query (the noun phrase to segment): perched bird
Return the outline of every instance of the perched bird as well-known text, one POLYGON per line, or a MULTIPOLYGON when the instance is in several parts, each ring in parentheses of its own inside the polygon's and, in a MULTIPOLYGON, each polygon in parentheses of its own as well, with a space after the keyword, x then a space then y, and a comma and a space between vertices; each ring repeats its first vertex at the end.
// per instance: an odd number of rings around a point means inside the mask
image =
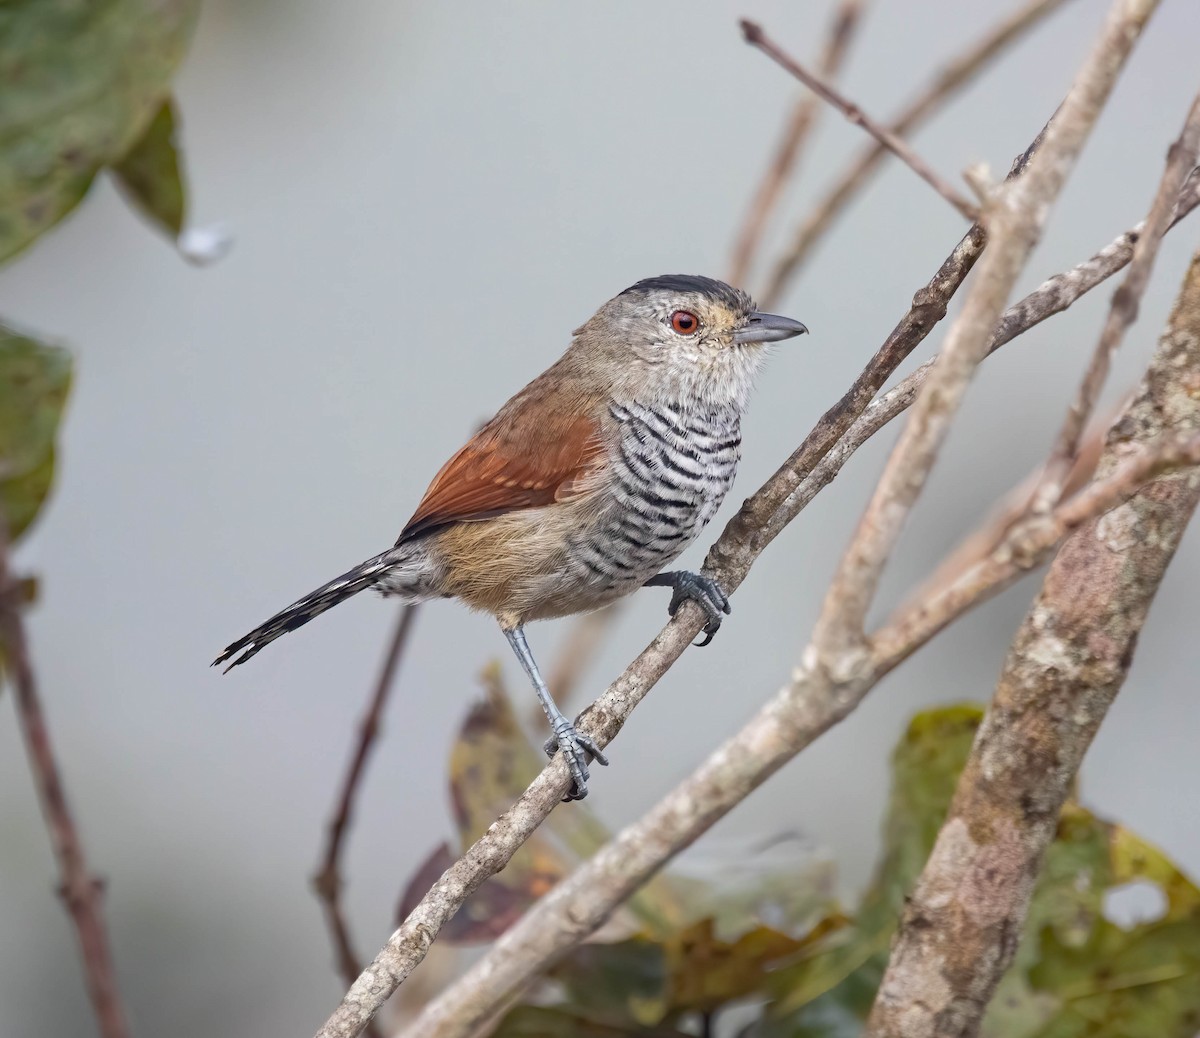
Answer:
POLYGON ((706 611, 706 645, 730 608, 718 583, 698 573, 659 570, 682 552, 714 516, 734 479, 741 451, 740 419, 767 344, 807 332, 796 320, 759 312, 747 294, 715 279, 670 274, 641 281, 607 302, 578 330, 563 356, 506 403, 439 471, 394 545, 291 605, 227 648, 214 663, 242 664, 274 640, 367 587, 411 602, 450 597, 494 615, 537 692, 552 729, 546 752, 562 751, 574 783, 567 800, 587 795, 588 756, 608 764, 598 747, 561 713, 548 690, 526 641, 525 623, 593 610, 648 584, 674 588, 669 611, 691 598, 706 611))

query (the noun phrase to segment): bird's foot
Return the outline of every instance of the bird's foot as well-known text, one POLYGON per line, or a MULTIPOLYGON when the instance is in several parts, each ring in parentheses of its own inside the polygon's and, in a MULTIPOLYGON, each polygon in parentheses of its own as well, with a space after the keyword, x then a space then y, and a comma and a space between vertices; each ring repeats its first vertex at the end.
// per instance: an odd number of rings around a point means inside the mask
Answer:
POLYGON ((674 591, 667 609, 672 618, 683 602, 689 600, 695 602, 704 611, 707 621, 703 630, 704 639, 696 644, 702 648, 710 643, 720 627, 724 616, 730 614, 731 608, 728 597, 716 580, 702 574, 685 571, 674 571, 659 575, 667 579, 674 591))
POLYGON ((582 800, 587 796, 588 762, 589 754, 600 766, 607 766, 609 761, 591 737, 578 731, 566 717, 560 717, 553 725, 553 735, 544 743, 544 749, 548 757, 553 758, 556 752, 561 751, 573 781, 572 787, 563 798, 563 802, 582 800))

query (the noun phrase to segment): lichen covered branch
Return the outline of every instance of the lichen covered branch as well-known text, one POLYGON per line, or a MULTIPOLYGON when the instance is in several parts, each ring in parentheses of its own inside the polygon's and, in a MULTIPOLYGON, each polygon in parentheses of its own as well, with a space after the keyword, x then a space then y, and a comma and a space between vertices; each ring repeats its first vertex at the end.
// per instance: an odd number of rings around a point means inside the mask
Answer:
MULTIPOLYGON (((1144 226, 1139 223, 1087 260, 1068 271, 1053 276, 1028 295, 1007 309, 996 324, 989 349, 989 355, 1039 323, 1069 308, 1077 300, 1127 265, 1144 226)), ((935 365, 936 357, 923 364, 891 389, 871 402, 779 507, 762 532, 762 537, 773 537, 825 487, 834 479, 854 452, 913 403, 935 365)), ((1195 171, 1185 184, 1179 195, 1171 228, 1200 205, 1200 171, 1195 171)))
POLYGON ((1021 176, 1007 180, 987 201, 983 222, 991 239, 961 312, 948 332, 937 364, 931 371, 832 582, 813 639, 818 656, 844 658, 862 646, 867 612, 904 524, 925 483, 974 372, 989 350, 996 322, 1038 238, 1049 211, 1089 135, 1144 24, 1156 6, 1156 0, 1124 0, 1113 7, 1101 35, 1021 176))
POLYGON ((1200 153, 1200 98, 1200 94, 1194 99, 1180 134, 1168 151, 1166 166, 1122 284, 1113 295, 1107 317, 1090 363, 1075 398, 1069 408, 1034 495, 1034 509, 1045 510, 1059 500, 1065 480, 1077 453, 1081 436, 1107 378, 1113 357, 1129 327, 1134 323, 1156 259, 1160 242, 1170 223, 1180 188, 1196 167, 1200 153))
MULTIPOLYGON (((665 824, 626 855, 624 865, 633 888, 745 796, 810 740, 849 713, 873 683, 870 671, 828 655, 820 666, 809 652, 793 684, 770 703, 741 735, 727 743, 677 798, 668 797, 653 814, 665 824)), ((1122 23, 1123 33, 1109 31, 1085 64, 1074 88, 1049 128, 1025 175, 1012 179, 989 206, 996 226, 984 262, 994 249, 1000 254, 994 274, 977 282, 973 297, 986 285, 987 306, 969 303, 957 325, 970 315, 970 349, 957 352, 971 358, 967 375, 987 347, 993 325, 1044 216, 1124 62, 1141 24, 1131 17, 1122 23), (1007 189, 1021 184, 1038 168, 1029 188, 1016 192, 1007 189)), ((560 757, 547 766, 515 804, 436 883, 357 980, 319 1034, 321 1038, 346 1038, 357 1033, 420 961, 443 925, 481 883, 504 866, 555 806, 570 782, 560 757)), ((931 308, 921 310, 898 340, 880 351, 845 398, 827 414, 800 450, 731 523, 709 557, 705 568, 732 592, 769 538, 757 537, 774 512, 862 410, 895 367, 943 315, 946 303, 984 245, 983 232, 975 227, 960 246, 961 262, 951 264, 946 295, 935 294, 931 308)), ((614 737, 637 704, 699 632, 704 618, 690 602, 582 717, 579 726, 603 746, 614 737)), ((931 464, 938 443, 922 442, 917 459, 908 461, 915 473, 931 464)), ((1117 11, 1150 13, 1153 0, 1125 0, 1117 11)), ((572 905, 562 925, 582 935, 572 905)), ((604 850, 594 861, 601 867, 614 861, 604 850)), ((962 367, 946 363, 943 367, 962 378, 962 367)), ((836 604, 845 587, 836 589, 831 600, 836 604)))
MULTIPOLYGON (((1015 952, 1039 866, 1085 752, 1128 673, 1138 637, 1157 589, 1200 497, 1200 474, 1193 470, 1147 484, 1120 507, 1081 525, 1059 550, 1037 598, 1009 650, 990 709, 980 729, 937 844, 907 905, 867 1030, 875 1038, 966 1038, 977 1033, 984 1009, 1015 952)), ((1149 462, 1146 446, 1170 437, 1196 439, 1200 413, 1200 253, 1194 259, 1159 349, 1136 397, 1110 431, 1096 482, 1074 500, 1094 495, 1118 473, 1149 462)))
MULTIPOLYGON (((873 640, 867 676, 851 683, 834 681, 820 668, 805 668, 736 735, 717 750, 644 817, 626 829, 528 911, 467 974, 432 1002, 403 1034, 405 1038, 465 1038, 553 962, 600 927, 614 910, 677 852, 687 846, 798 752, 844 717, 888 672, 928 641, 950 621, 1018 579, 1029 568, 1045 560, 1064 536, 1130 499, 1150 478, 1200 463, 1200 435, 1194 432, 1150 442, 1125 458, 1106 477, 1031 526, 1014 529, 979 568, 954 593, 938 596, 915 623, 883 628, 873 640)), ((1193 473, 1186 477, 1200 486, 1200 477, 1193 473)))

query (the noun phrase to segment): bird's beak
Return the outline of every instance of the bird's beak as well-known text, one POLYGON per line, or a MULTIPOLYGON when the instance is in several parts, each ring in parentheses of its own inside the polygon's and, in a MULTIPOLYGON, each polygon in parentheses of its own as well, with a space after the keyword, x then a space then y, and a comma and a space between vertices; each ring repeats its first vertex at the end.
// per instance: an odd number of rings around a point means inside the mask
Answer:
POLYGON ((734 342, 741 344, 750 343, 773 342, 791 338, 808 332, 807 327, 800 322, 786 317, 767 313, 753 312, 745 324, 734 332, 734 342))

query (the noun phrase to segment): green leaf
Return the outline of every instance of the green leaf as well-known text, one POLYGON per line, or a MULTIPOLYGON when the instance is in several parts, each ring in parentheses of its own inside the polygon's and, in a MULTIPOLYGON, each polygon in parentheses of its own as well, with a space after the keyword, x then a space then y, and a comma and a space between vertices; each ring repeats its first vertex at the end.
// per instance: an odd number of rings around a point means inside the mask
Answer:
MULTIPOLYGON (((983 713, 977 706, 965 704, 921 712, 913 718, 892 758, 892 789, 885 823, 883 855, 872 883, 865 894, 853 926, 833 935, 826 951, 779 973, 771 983, 779 998, 771 1012, 782 1016, 804 1007, 861 970, 881 978, 892 934, 906 895, 922 869, 946 815, 958 779, 983 713)), ((842 987, 842 995, 861 992, 861 984, 842 987)))
POLYGON ((114 177, 136 206, 173 239, 182 231, 185 214, 185 195, 176 143, 176 123, 173 102, 169 99, 163 103, 140 139, 112 169, 114 177))
POLYGON ((731 941, 719 938, 712 918, 695 923, 661 941, 642 935, 612 944, 590 943, 577 948, 551 972, 554 978, 562 983, 572 1008, 585 1012, 589 1018, 616 1025, 655 1026, 689 1012, 714 1012, 730 1002, 763 992, 767 976, 780 961, 793 957, 807 948, 808 939, 797 939, 764 926, 754 927, 731 941))
POLYGON ((1130 1038, 1191 1038, 1200 1028, 1200 891, 1158 850, 1119 825, 1103 821, 1076 804, 1067 803, 1033 896, 1023 941, 985 1019, 983 1033, 990 1038, 1063 1038, 1094 1033, 1102 1021, 1105 1033, 1130 1038), (1104 917, 1105 894, 1135 880, 1154 884, 1163 893, 1166 907, 1162 918, 1123 929, 1104 917))
POLYGON ((689 1034, 668 1027, 644 1028, 634 1025, 625 1026, 602 1023, 566 1009, 535 1006, 520 1006, 507 1014, 492 1034, 492 1038, 622 1038, 633 1035, 643 1038, 689 1038, 689 1034))
POLYGON ((728 942, 761 925, 795 937, 811 934, 813 928, 839 913, 836 898, 836 869, 831 859, 801 838, 790 834, 764 841, 687 849, 670 867, 670 877, 683 904, 680 922, 685 925, 712 919, 716 936, 728 942))
POLYGON ((35 519, 51 487, 54 473, 54 441, 70 386, 72 358, 64 349, 42 343, 0 325, 0 501, 10 541, 18 539, 35 519))
POLYGON ((566 959, 552 970, 551 975, 562 984, 572 1011, 578 1011, 591 1019, 615 1026, 655 1027, 666 1018, 671 1007, 669 995, 671 972, 667 949, 658 941, 639 935, 628 939, 612 943, 587 942, 573 950, 566 959))
POLYGON ((705 920, 689 928, 667 943, 668 959, 671 968, 669 1001, 672 1011, 715 1011, 725 1004, 763 990, 767 973, 779 962, 794 956, 805 948, 806 943, 764 926, 751 930, 732 941, 723 941, 716 936, 712 920, 705 920))
MULTIPOLYGON (((1043 931, 1035 967, 1030 971, 1031 997, 1055 1006, 1045 1022, 1034 1030, 1015 1032, 1045 1038, 1079 1038, 1100 1034, 1134 1038, 1192 1038, 1200 1027, 1200 920, 1194 919, 1138 926, 1128 931, 1099 918, 1084 944, 1077 947, 1066 946, 1051 928, 1043 931)), ((992 1025, 989 1034, 1010 1033, 992 1025)), ((1010 992, 1000 992, 1000 997, 1014 998, 1010 992)))
MULTIPOLYGON (((1073 801, 1065 806, 1030 904, 1023 940, 984 1020, 983 1038, 1192 1038, 1200 1026, 1200 890, 1158 850, 1125 829, 1096 817, 1073 801), (1135 880, 1157 884, 1167 904, 1163 918, 1124 929, 1104 917, 1105 898, 1111 891, 1135 880)), ((982 713, 975 707, 959 706, 918 714, 893 757, 893 785, 885 828, 883 859, 852 927, 833 935, 823 951, 776 972, 768 982, 777 999, 763 1019, 746 1032, 748 1038, 773 1038, 784 1035, 848 1034, 846 1020, 865 1020, 887 962, 888 949, 905 896, 918 877, 945 816, 982 713)))
POLYGON ((118 163, 140 140, 168 97, 170 81, 182 58, 199 9, 199 0, 12 0, 0 6, 0 262, 17 253, 79 204, 99 169, 118 163))

